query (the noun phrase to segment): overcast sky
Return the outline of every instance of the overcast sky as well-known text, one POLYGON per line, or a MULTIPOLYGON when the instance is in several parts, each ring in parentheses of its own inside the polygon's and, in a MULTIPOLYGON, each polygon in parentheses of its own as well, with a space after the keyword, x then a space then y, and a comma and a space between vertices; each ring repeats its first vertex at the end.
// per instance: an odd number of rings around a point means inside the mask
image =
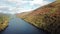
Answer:
POLYGON ((0 0, 0 13, 8 13, 12 14, 16 13, 27 12, 38 8, 39 7, 43 6, 50 3, 54 1, 55 0, 0 0))

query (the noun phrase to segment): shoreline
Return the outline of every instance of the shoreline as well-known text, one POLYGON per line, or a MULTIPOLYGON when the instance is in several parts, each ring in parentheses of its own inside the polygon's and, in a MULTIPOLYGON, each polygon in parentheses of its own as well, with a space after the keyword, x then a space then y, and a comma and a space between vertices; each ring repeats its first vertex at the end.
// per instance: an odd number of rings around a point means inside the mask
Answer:
POLYGON ((19 18, 30 24, 35 27, 39 30, 43 30, 42 31, 47 33, 48 34, 52 34, 46 30, 45 30, 41 28, 37 27, 38 26, 34 24, 29 22, 26 20, 22 18, 19 18))
POLYGON ((0 25, 1 27, 0 28, 0 32, 4 30, 8 27, 8 19, 7 19, 3 21, 5 22, 0 25))

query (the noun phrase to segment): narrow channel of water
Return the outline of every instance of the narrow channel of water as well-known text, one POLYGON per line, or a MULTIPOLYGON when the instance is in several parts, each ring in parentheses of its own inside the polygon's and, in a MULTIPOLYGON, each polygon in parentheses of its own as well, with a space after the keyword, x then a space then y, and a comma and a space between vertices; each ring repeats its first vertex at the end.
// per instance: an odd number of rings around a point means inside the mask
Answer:
POLYGON ((0 34, 46 34, 48 33, 41 30, 38 29, 30 24, 19 18, 12 18, 9 23, 9 26, 0 34))

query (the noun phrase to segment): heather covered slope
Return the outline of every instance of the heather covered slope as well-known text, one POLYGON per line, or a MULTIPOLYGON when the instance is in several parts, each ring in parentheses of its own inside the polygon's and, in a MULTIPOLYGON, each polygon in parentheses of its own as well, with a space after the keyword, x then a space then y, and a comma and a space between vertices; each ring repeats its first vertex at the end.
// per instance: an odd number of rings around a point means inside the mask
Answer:
POLYGON ((60 0, 56 0, 56 1, 52 3, 45 6, 39 8, 33 11, 32 12, 32 13, 25 15, 23 16, 25 17, 21 17, 21 14, 19 17, 32 24, 40 28, 48 31, 49 32, 51 32, 51 34, 60 34, 60 0))
POLYGON ((8 25, 9 18, 8 15, 0 13, 0 31, 4 30, 8 25))

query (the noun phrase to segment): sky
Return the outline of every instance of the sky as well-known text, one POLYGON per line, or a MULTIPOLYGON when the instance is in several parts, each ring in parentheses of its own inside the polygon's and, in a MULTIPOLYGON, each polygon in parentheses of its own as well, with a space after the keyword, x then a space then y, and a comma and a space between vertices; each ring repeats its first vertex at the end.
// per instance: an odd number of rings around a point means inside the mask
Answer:
POLYGON ((0 0, 0 13, 3 13, 12 14, 24 12, 28 12, 32 10, 34 10, 40 7, 48 4, 56 0, 0 0))

